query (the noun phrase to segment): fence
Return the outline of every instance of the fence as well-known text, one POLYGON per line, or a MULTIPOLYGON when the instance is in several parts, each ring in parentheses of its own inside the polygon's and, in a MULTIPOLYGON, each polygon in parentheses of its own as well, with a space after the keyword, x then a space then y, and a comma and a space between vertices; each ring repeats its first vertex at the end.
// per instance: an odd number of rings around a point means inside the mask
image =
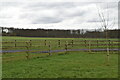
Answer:
POLYGON ((51 53, 58 52, 65 52, 66 55, 68 51, 86 51, 90 53, 97 51, 107 51, 108 48, 110 52, 113 53, 113 52, 118 50, 118 46, 120 45, 118 40, 106 40, 108 41, 104 40, 66 40, 68 41, 64 40, 22 40, 24 41, 20 40, 16 40, 8 41, 3 40, 2 44, 3 44, 2 48, 3 50, 3 54, 10 53, 10 52, 15 53, 15 50, 17 53, 17 51, 21 53, 24 52, 26 52, 26 58, 29 59, 30 53, 49 53, 47 54, 51 56, 53 54, 51 53))

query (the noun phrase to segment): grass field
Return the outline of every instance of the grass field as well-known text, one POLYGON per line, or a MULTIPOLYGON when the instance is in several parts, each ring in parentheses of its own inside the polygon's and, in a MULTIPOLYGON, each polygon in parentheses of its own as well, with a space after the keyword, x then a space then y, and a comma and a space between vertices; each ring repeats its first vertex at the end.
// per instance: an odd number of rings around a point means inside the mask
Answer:
POLYGON ((111 54, 110 59, 110 66, 107 66, 106 63, 106 55, 104 54, 88 54, 84 52, 80 53, 81 52, 69 52, 69 54, 63 55, 57 55, 46 57, 38 58, 40 57, 29 59, 31 60, 23 60, 7 62, 3 63, 3 78, 114 78, 118 77, 118 59, 117 54, 111 54))
MULTIPOLYGON (((2 68, 3 73, 3 75, 2 73, 3 78, 117 78, 118 76, 118 54, 110 54, 110 56, 109 67, 107 64, 106 52, 94 52, 94 54, 89 54, 89 52, 75 51, 71 51, 66 53, 68 53, 69 54, 65 54, 65 52, 53 53, 53 55, 52 56, 48 56, 48 53, 40 54, 41 53, 37 54, 30 53, 30 59, 27 60, 25 56, 26 54, 26 52, 18 53, 9 53, 3 54, 3 70, 2 68), (13 58, 14 56, 15 58, 15 59, 13 58)), ((84 38, 81 39, 77 38, 39 38, 13 37, 3 37, 3 42, 7 41, 10 42, 14 41, 15 40, 22 42, 29 41, 27 40, 32 40, 32 45, 35 45, 29 49, 35 49, 48 50, 48 48, 43 46, 42 45, 44 45, 44 40, 51 41, 53 47, 52 48, 53 50, 60 49, 64 49, 64 47, 63 46, 59 47, 56 45, 58 44, 57 41, 59 40, 63 41, 62 42, 61 46, 65 44, 65 41, 78 40, 84 40, 84 38), (42 46, 36 47, 34 46, 37 46, 40 45, 42 46)), ((75 46, 73 47, 68 47, 71 48, 75 49, 78 48, 88 48, 88 46, 75 46)), ((23 49, 25 48, 13 47, 12 48, 4 49, 2 50, 11 50, 11 49, 15 50, 19 49, 23 49)), ((3 46, 3 47, 8 46, 14 46, 14 44, 12 43, 4 43, 3 46)), ((96 46, 91 48, 101 48, 101 47, 105 48, 106 46, 96 46)), ((24 43, 20 43, 16 45, 18 46, 23 45, 27 45, 24 43)), ((119 46, 112 46, 112 48, 116 48, 119 46)), ((95 39, 85 39, 88 40, 97 40, 95 39)), ((74 43, 78 44, 81 42, 75 42, 74 43)), ((116 39, 108 39, 111 40, 118 40, 116 39)), ((103 39, 96 39, 99 40, 105 40, 103 39)), ((92 43, 96 44, 95 42, 92 43)), ((102 43, 101 41, 99 44, 102 43)), ((118 52, 113 52, 116 53, 118 52)), ((47 43, 49 43, 48 41, 47 43)))

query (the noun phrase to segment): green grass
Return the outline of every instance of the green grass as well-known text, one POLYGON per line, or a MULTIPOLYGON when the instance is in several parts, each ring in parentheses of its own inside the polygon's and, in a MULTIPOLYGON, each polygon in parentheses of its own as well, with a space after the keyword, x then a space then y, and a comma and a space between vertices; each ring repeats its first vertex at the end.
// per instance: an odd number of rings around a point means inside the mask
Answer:
POLYGON ((112 54, 110 55, 110 59, 109 66, 106 65, 106 54, 90 54, 83 52, 69 52, 69 54, 60 55, 56 55, 40 58, 42 57, 39 57, 33 58, 29 60, 25 60, 11 61, 3 62, 3 78, 117 78, 118 76, 118 55, 116 54, 112 54))
MULTIPOLYGON (((68 39, 72 40, 70 39, 77 40, 85 40, 83 39, 90 40, 97 40, 95 39, 100 40, 106 40, 103 38, 51 38, 37 37, 21 37, 15 36, 17 37, 9 36, 2 36, 2 39, 7 40, 12 40, 15 39, 20 40, 24 39, 22 40, 26 39, 31 40, 29 39, 34 40, 42 40, 40 39, 46 40, 44 39, 50 40, 50 39, 52 40, 55 39, 53 40, 57 39, 70 40, 68 39)), ((115 39, 115 38, 112 39, 111 37, 110 40, 118 40, 118 38, 115 39)))

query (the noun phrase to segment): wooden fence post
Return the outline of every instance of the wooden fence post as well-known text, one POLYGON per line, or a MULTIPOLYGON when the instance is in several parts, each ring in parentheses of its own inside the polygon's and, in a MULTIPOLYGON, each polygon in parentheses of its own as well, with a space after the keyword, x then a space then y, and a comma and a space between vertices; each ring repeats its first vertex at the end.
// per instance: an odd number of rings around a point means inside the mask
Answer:
POLYGON ((67 54, 68 46, 68 42, 66 40, 65 47, 65 52, 66 50, 65 54, 67 54))
POLYGON ((109 48, 107 48, 107 65, 109 65, 109 48))
POLYGON ((89 41, 89 53, 91 53, 91 41, 89 41))
MULTIPOLYGON (((112 40, 111 41, 111 49, 115 48, 114 47, 113 48, 114 44, 112 40)), ((111 50, 112 53, 115 51, 111 50)))
POLYGON ((16 39, 15 41, 15 48, 16 46, 16 39))
POLYGON ((98 39, 97 41, 97 48, 98 46, 98 39))
POLYGON ((111 48, 111 46, 110 48, 111 44, 110 40, 108 40, 109 44, 108 43, 109 46, 109 50, 111 48))
POLYGON ((26 58, 29 59, 29 46, 30 46, 29 42, 26 42, 26 49, 27 47, 26 55, 27 53, 26 58))
POLYGON ((31 44, 32 40, 30 40, 30 47, 32 47, 32 42, 31 44))
POLYGON ((86 48, 86 40, 84 40, 85 46, 86 48))
POLYGON ((58 41, 58 46, 59 48, 61 43, 59 39, 58 41))
POLYGON ((49 41, 49 56, 53 55, 51 53, 51 41, 49 41))
POLYGON ((72 39, 72 46, 73 48, 74 41, 72 39))
POLYGON ((46 40, 44 41, 45 47, 47 45, 46 40))

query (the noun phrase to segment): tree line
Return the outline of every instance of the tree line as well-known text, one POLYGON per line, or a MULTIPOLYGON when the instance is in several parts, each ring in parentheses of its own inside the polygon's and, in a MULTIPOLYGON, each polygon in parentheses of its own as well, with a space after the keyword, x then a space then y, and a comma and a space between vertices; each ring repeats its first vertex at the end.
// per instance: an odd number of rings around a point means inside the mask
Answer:
MULTIPOLYGON (((46 37, 61 38, 105 38, 105 31, 99 30, 100 29, 96 30, 97 29, 93 30, 87 30, 83 29, 73 30, 66 30, 52 29, 23 29, 22 27, 22 29, 10 27, 11 28, 5 27, 1 27, 2 29, 2 36, 14 36, 29 37, 46 37)), ((108 38, 120 38, 119 33, 120 33, 120 29, 114 29, 110 30, 107 30, 108 36, 108 38)))

